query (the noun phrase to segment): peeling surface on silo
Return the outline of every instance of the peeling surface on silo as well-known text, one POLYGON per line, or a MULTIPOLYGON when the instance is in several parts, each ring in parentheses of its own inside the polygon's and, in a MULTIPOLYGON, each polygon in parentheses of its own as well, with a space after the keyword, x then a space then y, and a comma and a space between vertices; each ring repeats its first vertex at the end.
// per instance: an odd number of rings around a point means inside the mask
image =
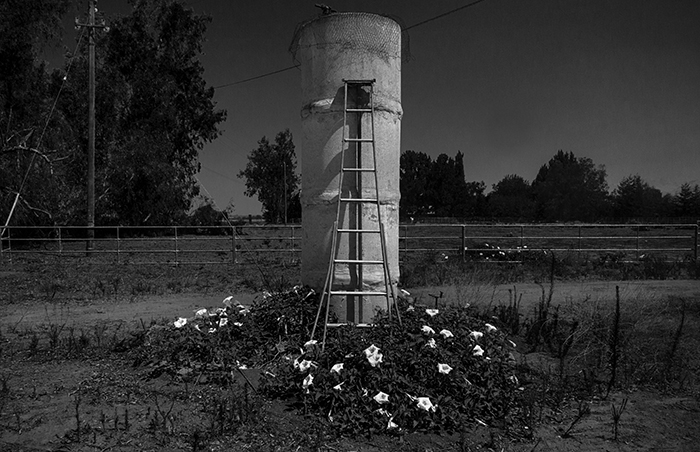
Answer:
MULTIPOLYGON (((372 128, 369 114, 362 114, 359 125, 354 115, 348 114, 347 130, 343 130, 344 80, 374 80, 374 131, 379 200, 386 236, 387 259, 394 288, 399 277, 398 257, 400 128, 402 112, 401 103, 401 28, 395 21, 383 16, 365 13, 337 13, 318 17, 298 26, 291 49, 300 65, 302 84, 302 223, 304 232, 302 254, 302 281, 320 292, 323 288, 330 261, 333 229, 337 211, 342 146, 346 146, 345 159, 357 159, 357 145, 343 143, 343 136, 369 138, 372 128)), ((337 265, 334 290, 384 290, 383 269, 379 266, 337 265)), ((332 310, 341 322, 371 322, 377 309, 386 309, 385 297, 365 297, 364 301, 351 296, 331 299, 332 310)), ((359 238, 341 233, 337 246, 338 257, 346 259, 381 259, 381 243, 377 234, 362 234, 359 238)), ((359 213, 351 205, 341 211, 341 228, 379 228, 376 205, 363 204, 359 213)), ((341 192, 373 199, 375 192, 374 174, 365 173, 356 181, 346 173, 341 192)), ((359 157, 365 167, 372 162, 371 145, 363 144, 359 157)))

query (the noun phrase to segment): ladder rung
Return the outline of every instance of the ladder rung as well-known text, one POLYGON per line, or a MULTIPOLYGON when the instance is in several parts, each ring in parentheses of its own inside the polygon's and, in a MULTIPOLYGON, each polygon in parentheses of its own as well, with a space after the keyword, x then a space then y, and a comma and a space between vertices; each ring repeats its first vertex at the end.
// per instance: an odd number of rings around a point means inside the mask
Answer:
POLYGON ((344 141, 347 142, 374 142, 374 139, 372 138, 344 138, 344 141))
POLYGON ((356 113, 361 113, 359 112, 366 113, 371 113, 373 110, 370 108, 347 108, 346 110, 347 112, 356 113))
POLYGON ((386 292, 374 291, 330 291, 330 295, 352 295, 350 296, 355 295, 362 296, 360 295, 371 296, 386 296, 387 294, 386 292))
POLYGON ((350 172, 373 172, 377 170, 374 168, 342 168, 343 171, 350 172))
POLYGON ((341 203, 342 202, 359 202, 374 203, 378 203, 379 201, 378 199, 358 198, 340 198, 341 203))
POLYGON ((334 262, 338 264, 360 264, 375 265, 379 265, 384 263, 384 261, 380 260, 371 260, 351 259, 334 259, 334 262))
POLYGON ((381 233, 381 230, 367 229, 338 229, 337 232, 342 233, 381 233))
POLYGON ((376 81, 376 79, 343 79, 344 83, 348 84, 352 84, 367 85, 374 84, 376 81))
POLYGON ((353 323, 329 323, 325 325, 330 328, 334 328, 346 326, 362 327, 365 328, 372 327, 376 326, 374 324, 362 323, 355 324, 353 323))

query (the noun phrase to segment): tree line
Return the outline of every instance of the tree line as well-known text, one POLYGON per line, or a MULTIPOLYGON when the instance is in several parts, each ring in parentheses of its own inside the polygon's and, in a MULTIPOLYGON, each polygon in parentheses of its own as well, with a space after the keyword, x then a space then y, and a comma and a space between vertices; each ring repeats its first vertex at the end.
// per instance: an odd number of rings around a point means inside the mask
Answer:
MULTIPOLYGON (((685 221, 696 221, 700 216, 700 186, 684 182, 675 194, 664 194, 637 175, 626 176, 612 191, 608 187, 605 166, 595 164, 591 159, 560 150, 545 164, 541 166, 534 180, 530 182, 515 174, 505 175, 487 194, 485 182, 468 182, 465 178, 463 152, 457 152, 454 158, 442 153, 435 160, 426 153, 408 150, 400 155, 400 217, 403 222, 423 218, 453 218, 467 221, 554 222, 586 222, 638 220, 649 221, 681 218, 685 221)), ((296 169, 295 147, 289 129, 277 134, 272 144, 265 136, 259 141, 258 147, 249 154, 247 167, 238 176, 246 180, 246 196, 257 196, 262 205, 263 216, 268 223, 280 223, 283 216, 283 206, 287 206, 288 219, 294 221, 301 218, 300 191, 300 177, 289 173, 296 169)))
MULTIPOLYGON (((204 80, 203 67, 199 59, 209 18, 195 13, 179 0, 132 0, 130 14, 109 20, 109 29, 95 30, 96 70, 95 208, 97 225, 157 225, 182 224, 199 196, 199 188, 195 176, 199 170, 198 153, 220 134, 219 125, 225 120, 226 112, 216 108, 213 98, 214 90, 204 80)), ((87 209, 86 197, 88 100, 88 31, 79 31, 78 44, 66 51, 63 67, 51 70, 43 59, 44 53, 62 42, 62 20, 75 2, 71 0, 5 0, 0 3, 0 162, 0 221, 4 224, 14 206, 11 225, 54 224, 85 225, 87 209)))
POLYGON ((683 183, 675 194, 664 194, 637 174, 626 176, 612 191, 608 187, 604 165, 596 165, 590 158, 575 156, 573 152, 558 151, 549 161, 540 168, 534 180, 529 182, 517 174, 505 175, 487 194, 484 182, 466 182, 464 176, 464 155, 459 151, 454 158, 441 154, 434 160, 425 153, 408 150, 401 154, 400 186, 401 194, 400 215, 403 221, 423 217, 444 217, 521 222, 561 222, 580 221, 585 222, 634 220, 653 221, 657 219, 680 218, 695 222, 700 216, 700 188, 699 184, 683 183))

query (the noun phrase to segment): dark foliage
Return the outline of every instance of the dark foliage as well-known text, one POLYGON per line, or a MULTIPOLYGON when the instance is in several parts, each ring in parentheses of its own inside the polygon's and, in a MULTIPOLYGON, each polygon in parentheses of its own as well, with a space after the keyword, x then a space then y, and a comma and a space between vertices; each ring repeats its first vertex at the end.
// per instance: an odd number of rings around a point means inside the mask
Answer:
POLYGON ((471 218, 483 215, 485 206, 485 198, 484 194, 485 186, 484 182, 466 182, 464 172, 464 155, 459 151, 454 158, 441 153, 435 161, 422 152, 406 151, 401 155, 400 187, 401 193, 400 216, 405 219, 421 216, 452 217, 457 218, 471 218))
POLYGON ((246 179, 246 196, 257 196, 263 207, 263 216, 266 222, 279 224, 295 218, 300 218, 301 210, 298 188, 300 179, 296 172, 296 163, 295 147, 290 130, 286 129, 276 135, 274 143, 270 143, 266 137, 262 137, 258 143, 258 147, 251 152, 248 157, 249 161, 245 169, 239 172, 238 177, 246 179))
MULTIPOLYGON (((204 145, 219 136, 217 125, 225 119, 225 112, 216 109, 213 100, 214 90, 203 79, 203 68, 198 59, 209 18, 197 15, 178 0, 133 1, 131 14, 109 21, 110 33, 96 32, 96 224, 172 224, 182 220, 198 190, 194 176, 199 169, 197 157, 204 145)), ((66 55, 66 69, 49 73, 40 61, 40 50, 59 34, 61 17, 67 12, 68 1, 3 2, 3 17, 13 18, 2 33, 3 70, 8 67, 9 72, 0 72, 0 128, 3 132, 0 154, 2 213, 7 213, 17 192, 21 193, 15 224, 80 224, 85 221, 86 203, 87 104, 88 64, 87 34, 80 36, 77 53, 66 55)))
POLYGON ((608 191, 604 166, 596 166, 590 158, 578 158, 571 152, 564 152, 560 150, 547 164, 541 167, 532 185, 536 209, 536 219, 544 221, 594 221, 601 217, 606 211, 608 191))

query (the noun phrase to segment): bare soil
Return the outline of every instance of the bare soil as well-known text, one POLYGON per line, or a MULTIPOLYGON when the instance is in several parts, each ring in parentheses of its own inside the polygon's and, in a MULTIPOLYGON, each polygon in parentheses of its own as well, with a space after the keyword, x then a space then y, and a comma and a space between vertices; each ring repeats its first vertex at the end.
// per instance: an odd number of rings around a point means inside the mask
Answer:
MULTIPOLYGON (((244 390, 250 400, 240 404, 251 411, 254 419, 238 412, 241 427, 214 435, 216 410, 209 404, 214 388, 204 379, 188 382, 164 376, 148 378, 150 369, 136 365, 128 354, 98 348, 72 359, 68 353, 53 354, 49 342, 51 328, 72 329, 74 336, 87 335, 92 345, 113 333, 133 331, 157 321, 187 317, 200 307, 220 306, 221 300, 231 294, 244 304, 252 302, 260 294, 250 293, 179 294, 120 298, 109 297, 97 300, 25 301, 0 306, 0 450, 9 452, 30 451, 63 451, 238 450, 409 451, 484 450, 537 451, 700 451, 700 399, 696 390, 676 390, 671 393, 645 388, 613 393, 606 399, 589 400, 590 413, 563 435, 575 420, 579 405, 575 400, 566 401, 557 409, 538 413, 541 419, 529 437, 514 438, 497 426, 469 426, 465 432, 451 435, 419 434, 334 439, 319 432, 318 424, 279 403, 257 399, 253 390, 244 390), (613 435, 612 406, 619 407, 625 398, 629 401, 620 421, 617 441, 613 435), (40 352, 29 354, 33 334, 38 338, 40 352)), ((616 285, 627 299, 677 296, 699 302, 700 284, 696 281, 556 283, 556 300, 575 302, 596 299, 613 300, 616 285)), ((520 284, 474 288, 471 297, 481 303, 507 303, 514 291, 522 295, 524 311, 540 300, 542 286, 520 284)), ((442 291, 442 302, 468 296, 448 287, 408 290, 417 298, 429 304, 442 291)), ((255 387, 258 376, 251 370, 240 378, 242 389, 248 379, 255 387)), ((538 357, 521 355, 522 361, 538 357)))

